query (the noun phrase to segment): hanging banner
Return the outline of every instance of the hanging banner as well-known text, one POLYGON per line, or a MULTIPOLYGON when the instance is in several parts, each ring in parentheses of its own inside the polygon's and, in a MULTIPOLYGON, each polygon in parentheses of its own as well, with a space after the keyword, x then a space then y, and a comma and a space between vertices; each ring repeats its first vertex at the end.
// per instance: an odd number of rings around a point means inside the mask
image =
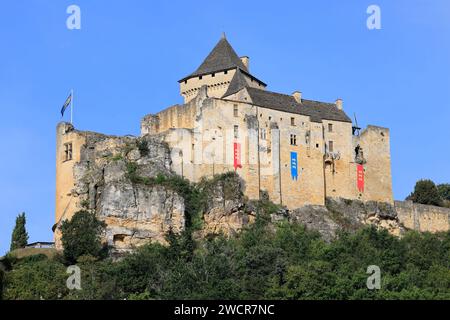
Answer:
POLYGON ((291 172, 291 176, 293 180, 297 180, 298 178, 298 165, 297 156, 297 152, 291 152, 291 172))
POLYGON ((359 192, 364 192, 364 169, 363 165, 357 165, 357 187, 359 192))
POLYGON ((234 145, 234 168, 235 170, 238 168, 242 168, 241 161, 241 147, 240 143, 235 142, 234 145))

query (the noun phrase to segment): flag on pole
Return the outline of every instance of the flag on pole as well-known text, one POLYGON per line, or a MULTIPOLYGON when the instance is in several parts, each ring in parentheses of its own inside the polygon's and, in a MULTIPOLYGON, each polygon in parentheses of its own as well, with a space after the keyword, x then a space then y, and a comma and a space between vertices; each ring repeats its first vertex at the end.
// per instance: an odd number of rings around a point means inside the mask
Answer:
POLYGON ((71 106, 72 98, 72 91, 67 98, 63 106, 62 105, 61 114, 63 117, 64 115, 65 110, 69 107, 70 104, 71 106))

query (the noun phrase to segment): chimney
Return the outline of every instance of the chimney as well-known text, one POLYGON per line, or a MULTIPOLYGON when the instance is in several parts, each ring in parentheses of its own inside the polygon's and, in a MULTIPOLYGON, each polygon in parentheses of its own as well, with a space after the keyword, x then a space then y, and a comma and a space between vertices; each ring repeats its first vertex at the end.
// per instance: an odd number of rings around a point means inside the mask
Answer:
POLYGON ((343 110, 343 100, 340 98, 338 98, 335 103, 336 107, 340 110, 343 110))
POLYGON ((296 101, 296 102, 301 103, 302 103, 302 93, 299 91, 294 91, 292 95, 296 101))
POLYGON ((241 60, 244 65, 247 69, 249 72, 249 57, 247 56, 244 56, 240 57, 241 60))

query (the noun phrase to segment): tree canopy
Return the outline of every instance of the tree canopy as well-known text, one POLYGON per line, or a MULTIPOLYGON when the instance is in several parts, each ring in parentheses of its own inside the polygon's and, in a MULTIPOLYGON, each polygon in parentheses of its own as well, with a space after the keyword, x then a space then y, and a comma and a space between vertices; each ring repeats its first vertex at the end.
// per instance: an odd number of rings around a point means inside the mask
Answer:
POLYGON ((429 180, 421 180, 417 181, 413 192, 408 196, 407 200, 410 200, 416 203, 424 204, 428 205, 443 206, 443 200, 439 191, 437 187, 433 181, 429 180))
POLYGON ((97 219, 94 213, 82 210, 75 213, 71 220, 67 220, 63 221, 60 228, 62 234, 61 239, 64 250, 64 258, 70 263, 75 263, 80 256, 89 255, 95 257, 101 257, 105 255, 106 248, 101 241, 101 236, 105 227, 105 223, 97 219))

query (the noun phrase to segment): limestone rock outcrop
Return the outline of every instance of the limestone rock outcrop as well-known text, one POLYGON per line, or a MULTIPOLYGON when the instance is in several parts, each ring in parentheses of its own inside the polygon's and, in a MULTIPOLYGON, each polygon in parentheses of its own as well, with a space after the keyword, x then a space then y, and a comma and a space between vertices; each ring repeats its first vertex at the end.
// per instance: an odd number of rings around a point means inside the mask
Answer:
POLYGON ((256 213, 246 205, 248 201, 244 198, 243 191, 243 181, 236 175, 232 173, 223 176, 214 178, 210 181, 200 184, 203 193, 207 195, 205 210, 203 217, 203 229, 198 233, 202 236, 209 234, 217 234, 221 233, 225 235, 233 235, 240 231, 245 226, 254 221, 256 213))
POLYGON ((74 166, 75 185, 73 192, 78 200, 79 209, 87 209, 95 212, 97 216, 107 224, 105 240, 112 248, 114 252, 128 251, 142 244, 152 240, 164 243, 164 236, 170 229, 177 233, 185 229, 185 205, 183 197, 173 190, 157 184, 147 183, 161 175, 168 176, 173 175, 170 169, 170 151, 167 145, 156 137, 135 138, 131 137, 116 137, 93 134, 87 136, 86 143, 82 150, 81 161, 74 166), (139 179, 146 179, 142 181, 135 181, 139 179))
POLYGON ((368 225, 373 225, 377 227, 386 229, 392 234, 398 236, 404 232, 404 228, 399 221, 397 214, 393 205, 386 203, 372 201, 368 202, 364 202, 356 200, 350 200, 339 198, 326 198, 326 206, 306 206, 289 212, 289 220, 304 224, 309 229, 318 231, 322 235, 325 240, 330 241, 334 239, 340 231, 354 231, 368 225))

